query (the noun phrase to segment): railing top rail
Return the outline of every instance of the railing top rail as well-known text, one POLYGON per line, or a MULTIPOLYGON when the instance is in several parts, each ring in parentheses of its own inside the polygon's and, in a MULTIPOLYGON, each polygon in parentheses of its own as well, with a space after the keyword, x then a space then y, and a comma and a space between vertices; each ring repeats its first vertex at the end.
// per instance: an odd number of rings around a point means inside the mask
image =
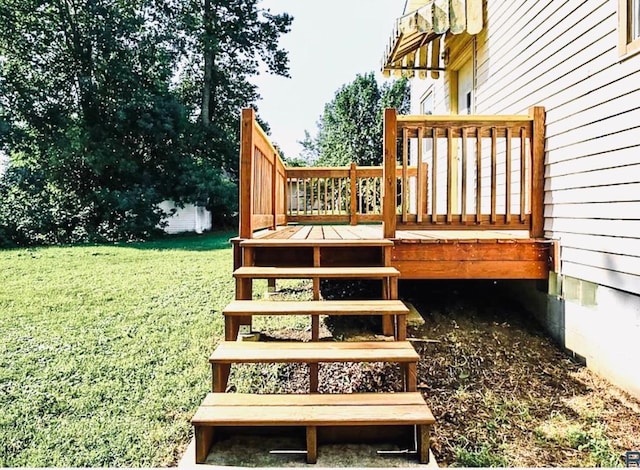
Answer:
POLYGON ((397 115, 397 124, 411 124, 430 123, 428 124, 440 123, 458 125, 465 123, 475 124, 490 123, 507 123, 511 124, 521 122, 533 122, 533 117, 526 115, 397 115))
POLYGON ((282 162, 282 160, 278 151, 273 145, 265 132, 260 125, 255 119, 254 121, 254 128, 255 130, 260 136, 268 146, 270 151, 275 155, 277 155, 278 159, 282 162))

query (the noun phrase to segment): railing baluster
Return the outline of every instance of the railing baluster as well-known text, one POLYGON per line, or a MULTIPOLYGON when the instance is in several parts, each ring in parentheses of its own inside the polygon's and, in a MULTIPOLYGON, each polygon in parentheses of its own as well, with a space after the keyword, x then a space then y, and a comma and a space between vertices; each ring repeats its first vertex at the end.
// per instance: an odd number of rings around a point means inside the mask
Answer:
POLYGON ((453 187, 453 168, 454 162, 453 149, 452 128, 447 128, 446 135, 447 133, 447 204, 446 223, 449 224, 452 222, 452 214, 454 190, 455 192, 458 189, 453 187))
POLYGON ((416 214, 416 220, 419 224, 423 220, 422 207, 422 201, 424 197, 425 185, 424 183, 425 177, 422 166, 423 154, 423 135, 424 129, 420 126, 417 130, 417 169, 416 214))
POLYGON ((437 224, 437 162, 438 158, 437 143, 437 128, 431 128, 432 138, 432 167, 431 172, 432 178, 431 183, 432 181, 432 212, 431 216, 432 220, 432 223, 437 224))
POLYGON ((476 224, 481 224, 482 218, 482 144, 483 128, 479 127, 476 130, 477 139, 476 137, 476 224))
POLYGON ((303 200, 304 204, 303 209, 303 213, 304 215, 308 215, 307 208, 307 178, 304 178, 303 181, 303 200))
POLYGON ((328 191, 328 185, 329 179, 327 178, 323 178, 324 184, 324 210, 323 212, 326 216, 329 212, 328 191))
POLYGON ((408 129, 404 127, 402 134, 403 145, 402 158, 402 166, 401 189, 402 194, 401 197, 401 216, 402 222, 407 222, 408 204, 408 182, 407 178, 408 170, 407 168, 408 164, 408 129))
POLYGON ((494 125, 491 130, 491 199, 491 211, 490 220, 492 224, 496 224, 496 214, 497 192, 497 129, 494 125))
POLYGON ((467 128, 462 128, 461 132, 462 132, 461 138, 462 152, 461 173, 462 171, 461 180, 462 192, 461 199, 462 197, 461 206, 461 223, 466 225, 467 200, 467 159, 468 157, 467 152, 467 128))
POLYGON ((511 144, 512 134, 512 129, 507 127, 506 132, 506 150, 505 173, 506 171, 505 180, 505 223, 510 225, 511 221, 511 174, 512 160, 511 162, 512 154, 511 144))
POLYGON ((350 225, 357 225, 357 220, 356 216, 357 212, 357 185, 356 163, 351 163, 350 170, 350 225))
POLYGON ((520 130, 520 222, 525 224, 526 218, 526 196, 527 188, 526 184, 527 180, 526 174, 527 162, 526 143, 527 139, 526 130, 523 126, 520 130))

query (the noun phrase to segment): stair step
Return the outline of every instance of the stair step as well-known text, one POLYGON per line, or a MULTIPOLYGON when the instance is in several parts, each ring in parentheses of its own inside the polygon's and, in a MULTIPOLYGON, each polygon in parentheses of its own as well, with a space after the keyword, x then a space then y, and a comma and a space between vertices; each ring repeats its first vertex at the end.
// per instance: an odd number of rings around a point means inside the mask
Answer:
MULTIPOLYGON (((418 426, 418 455, 421 463, 428 463, 429 437, 429 428, 436 422, 432 413, 419 392, 347 394, 269 395, 209 393, 191 420, 196 432, 196 462, 201 464, 205 461, 213 441, 216 427, 221 426, 225 427, 252 426, 282 427, 293 426, 306 428, 307 453, 307 463, 315 463, 317 456, 317 427, 374 426, 418 426)), ((380 429, 380 435, 384 434, 386 430, 380 429)), ((354 432, 352 437, 357 437, 358 432, 354 432)))
POLYGON ((223 311, 225 316, 270 315, 407 315, 410 311, 406 305, 400 300, 358 300, 352 301, 348 300, 314 301, 268 301, 236 300, 228 304, 223 311))
POLYGON ((314 278, 331 279, 376 279, 397 278, 400 274, 398 270, 392 267, 281 267, 271 267, 245 266, 239 268, 234 271, 233 276, 237 278, 264 279, 310 279, 314 278))
POLYGON ((304 363, 309 365, 309 391, 313 393, 318 392, 318 364, 338 362, 379 362, 396 363, 400 365, 403 381, 403 391, 417 391, 417 364, 419 356, 411 344, 407 341, 386 342, 382 341, 362 342, 250 342, 226 341, 219 344, 210 357, 212 368, 212 391, 223 392, 227 387, 231 364, 264 363, 304 363))
POLYGON ((408 341, 387 342, 383 341, 375 342, 287 342, 242 342, 226 341, 220 343, 210 357, 210 363, 269 363, 273 362, 294 363, 352 362, 391 362, 416 363, 419 359, 419 355, 408 341))
POLYGON ((247 239, 241 242, 239 246, 246 247, 312 247, 316 246, 323 247, 356 247, 360 246, 369 247, 375 247, 394 246, 393 241, 386 239, 356 239, 352 240, 346 239, 278 239, 272 238, 270 239, 247 239))

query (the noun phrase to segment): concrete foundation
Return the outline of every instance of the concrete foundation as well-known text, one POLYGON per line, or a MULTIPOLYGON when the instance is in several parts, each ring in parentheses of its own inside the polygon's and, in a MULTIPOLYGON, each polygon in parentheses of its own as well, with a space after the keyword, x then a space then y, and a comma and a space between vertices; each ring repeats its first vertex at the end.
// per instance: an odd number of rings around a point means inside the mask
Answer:
POLYGON ((543 286, 537 281, 514 281, 509 284, 509 289, 528 311, 534 315, 556 341, 578 360, 585 363, 587 367, 634 396, 640 398, 640 296, 573 278, 566 277, 562 280, 554 274, 550 278, 548 286, 543 286))

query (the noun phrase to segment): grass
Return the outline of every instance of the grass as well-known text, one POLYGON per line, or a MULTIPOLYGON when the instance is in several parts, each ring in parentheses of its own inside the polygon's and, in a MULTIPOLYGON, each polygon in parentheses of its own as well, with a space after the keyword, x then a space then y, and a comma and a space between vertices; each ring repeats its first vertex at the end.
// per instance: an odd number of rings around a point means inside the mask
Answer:
POLYGON ((175 463, 189 440, 191 429, 189 418, 209 388, 210 372, 207 359, 223 330, 221 310, 233 298, 232 254, 228 240, 233 234, 220 233, 205 236, 177 238, 141 244, 0 250, 0 457, 0 467, 50 467, 163 466, 175 463))
MULTIPOLYGON (((203 236, 169 238, 143 244, 0 250, 0 467, 158 467, 176 464, 192 435, 189 419, 210 387, 209 355, 223 335, 222 310, 233 297, 232 254, 228 240, 233 233, 220 233, 203 236)), ((421 284, 419 299, 440 300, 456 308, 445 315, 432 313, 424 306, 419 308, 430 324, 419 335, 439 341, 420 346, 423 356, 418 370, 431 389, 426 397, 438 420, 432 448, 449 466, 620 466, 620 450, 637 449, 637 405, 606 388, 544 340, 508 323, 483 320, 473 307, 461 306, 446 296, 431 295, 421 284)), ((283 365, 260 366, 234 371, 232 378, 239 391, 264 390, 284 391, 304 376, 283 365)), ((254 327, 274 334, 308 327, 308 317, 256 317, 254 327)), ((310 289, 303 282, 277 283, 288 298, 307 298, 310 289)), ((334 375, 362 382, 371 381, 365 372, 358 380, 342 370, 334 375)), ((266 281, 255 282, 254 294, 264 293, 266 281)), ((482 304, 474 292, 473 303, 482 304)))

